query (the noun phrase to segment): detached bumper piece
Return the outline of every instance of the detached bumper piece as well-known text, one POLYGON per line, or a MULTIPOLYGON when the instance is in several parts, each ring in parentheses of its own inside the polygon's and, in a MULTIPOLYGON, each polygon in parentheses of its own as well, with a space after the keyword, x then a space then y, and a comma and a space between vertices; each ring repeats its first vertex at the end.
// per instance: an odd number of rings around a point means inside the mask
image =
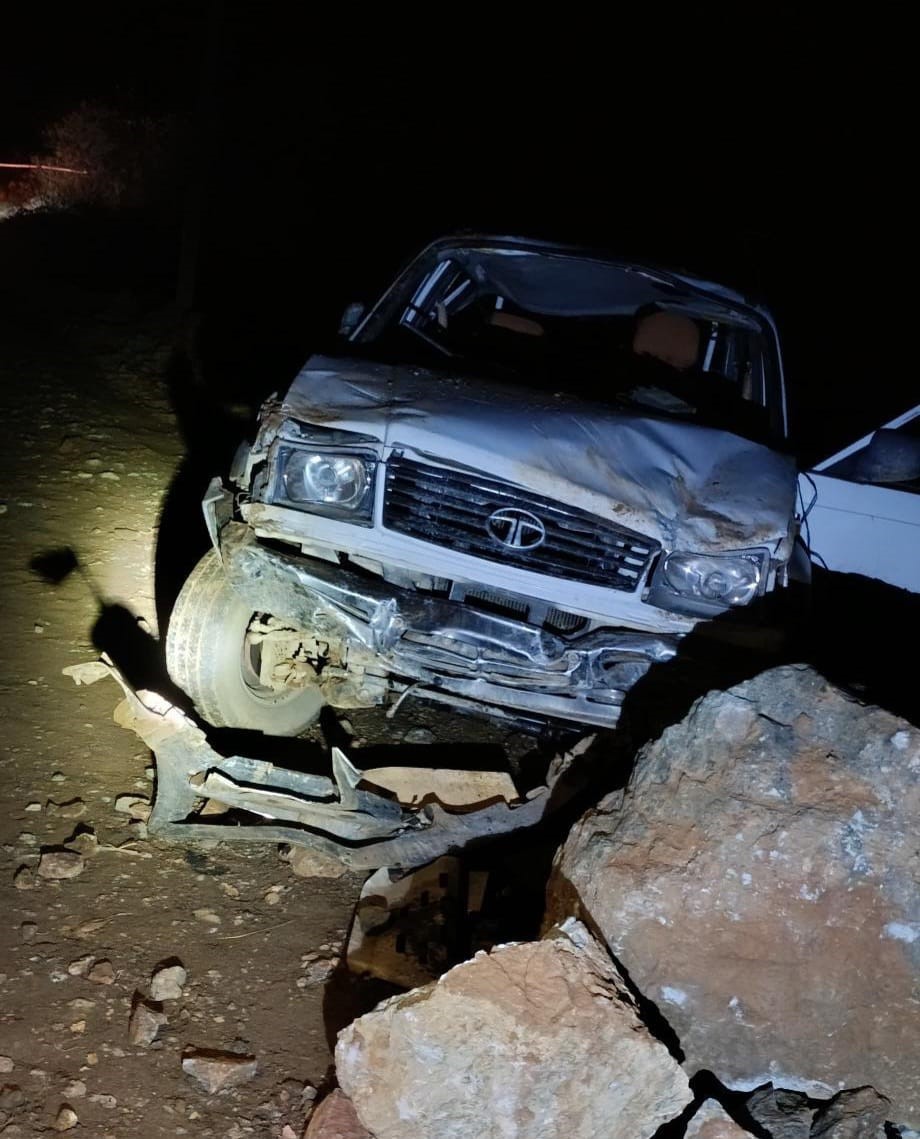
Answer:
POLYGON ((321 635, 333 636, 373 657, 376 669, 410 686, 413 696, 467 708, 494 709, 497 715, 516 713, 609 728, 617 723, 626 694, 653 664, 670 660, 677 652, 677 637, 607 629, 567 638, 508 617, 480 611, 462 603, 414 592, 342 567, 288 553, 261 544, 247 525, 229 522, 220 532, 220 551, 227 574, 235 589, 258 611, 268 611, 321 635))
POLYGON ((545 783, 520 797, 505 773, 393 767, 360 771, 337 747, 331 750, 331 778, 281 767, 264 760, 218 754, 195 721, 154 691, 135 692, 111 662, 105 659, 64 669, 80 685, 108 676, 116 680, 125 694, 113 715, 117 723, 135 732, 154 753, 156 761, 156 792, 147 830, 152 837, 183 842, 203 840, 286 843, 312 849, 339 860, 351 870, 364 871, 384 867, 415 868, 477 840, 532 826, 567 800, 584 784, 576 759, 588 749, 591 738, 551 762, 545 783))

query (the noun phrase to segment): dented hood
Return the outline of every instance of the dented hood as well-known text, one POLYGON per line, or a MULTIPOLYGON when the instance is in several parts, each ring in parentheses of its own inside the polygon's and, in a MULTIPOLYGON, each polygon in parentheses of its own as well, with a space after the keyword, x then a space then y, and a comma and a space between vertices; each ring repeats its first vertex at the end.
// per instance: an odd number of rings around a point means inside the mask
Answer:
POLYGON ((282 404, 292 419, 372 436, 387 448, 405 448, 448 464, 506 481, 629 527, 670 547, 698 551, 738 549, 775 543, 787 536, 793 514, 796 482, 793 461, 761 445, 721 430, 540 393, 452 374, 358 360, 313 357, 296 378, 282 404))

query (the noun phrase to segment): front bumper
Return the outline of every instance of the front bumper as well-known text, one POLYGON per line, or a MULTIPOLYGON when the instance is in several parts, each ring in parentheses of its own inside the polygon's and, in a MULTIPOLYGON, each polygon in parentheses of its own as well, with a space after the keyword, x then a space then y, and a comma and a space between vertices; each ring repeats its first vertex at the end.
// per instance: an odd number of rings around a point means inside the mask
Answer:
MULTIPOLYGON (((616 629, 595 630, 578 637, 564 638, 519 621, 482 612, 460 603, 411 591, 340 566, 262 545, 247 524, 219 520, 215 512, 208 522, 231 583, 256 611, 268 612, 346 648, 348 661, 357 660, 368 673, 385 679, 392 692, 411 691, 412 695, 463 707, 480 707, 499 717, 549 718, 609 728, 616 724, 627 692, 653 665, 675 657, 679 637, 616 629)), ((335 705, 334 688, 326 694, 335 705)))

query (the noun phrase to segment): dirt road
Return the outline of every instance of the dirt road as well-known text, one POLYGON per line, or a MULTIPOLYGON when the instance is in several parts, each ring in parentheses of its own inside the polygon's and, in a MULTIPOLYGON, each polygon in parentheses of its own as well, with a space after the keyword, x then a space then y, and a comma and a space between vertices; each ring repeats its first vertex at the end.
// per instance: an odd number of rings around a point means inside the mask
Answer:
POLYGON ((151 795, 151 756, 135 737, 111 722, 118 693, 109 681, 78 689, 61 669, 98 655, 98 645, 147 645, 156 629, 154 566, 160 512, 185 454, 167 383, 175 326, 162 309, 144 311, 114 293, 50 321, 46 337, 32 308, 4 315, 5 348, 0 363, 0 571, 6 639, 2 687, 0 834, 3 852, 0 957, 0 1131, 28 1136, 49 1127, 65 1104, 77 1114, 81 1133, 93 1136, 280 1136, 286 1122, 300 1136, 302 1084, 323 1084, 330 1062, 327 1034, 339 1026, 324 1010, 324 983, 341 946, 360 880, 319 881, 294 878, 273 847, 182 848, 146 841, 114 803, 124 793, 151 795), (168 1023, 150 1047, 129 1044, 128 1025, 134 993, 145 994, 156 963, 177 957, 189 972, 182 998, 164 1003, 168 1023), (189 1045, 255 1054, 260 1074, 244 1086, 211 1097, 181 1071, 181 1054, 189 1045), (79 828, 91 829, 99 842, 78 877, 48 881, 36 872, 41 847, 63 843, 79 828), (96 983, 79 974, 83 957, 112 962, 112 983, 96 983))

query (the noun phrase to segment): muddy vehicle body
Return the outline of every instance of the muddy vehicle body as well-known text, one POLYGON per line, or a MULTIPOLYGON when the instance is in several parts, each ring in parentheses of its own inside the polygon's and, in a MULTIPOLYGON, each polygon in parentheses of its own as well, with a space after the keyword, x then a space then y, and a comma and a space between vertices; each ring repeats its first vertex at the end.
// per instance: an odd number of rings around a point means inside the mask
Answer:
POLYGON ((238 451, 227 486, 214 479, 203 504, 213 547, 189 577, 176 603, 166 640, 169 671, 209 723, 297 735, 326 703, 341 709, 425 700, 524 726, 549 723, 586 728, 615 726, 626 695, 649 668, 674 658, 688 632, 706 625, 737 637, 765 638, 800 558, 794 462, 783 451, 787 420, 781 354, 774 322, 767 311, 715 282, 584 251, 509 237, 462 237, 441 239, 420 252, 370 310, 347 309, 341 354, 311 356, 285 395, 264 404, 254 440, 238 451))

